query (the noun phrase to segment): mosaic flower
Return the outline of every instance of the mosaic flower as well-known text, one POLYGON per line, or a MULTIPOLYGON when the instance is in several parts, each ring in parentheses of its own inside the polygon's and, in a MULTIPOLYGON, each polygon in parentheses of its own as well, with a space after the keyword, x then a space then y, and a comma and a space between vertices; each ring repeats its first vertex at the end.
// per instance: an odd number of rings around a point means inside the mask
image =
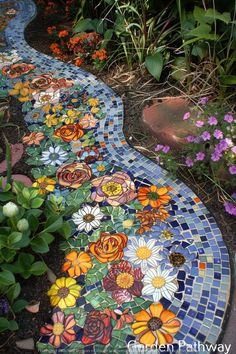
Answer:
POLYGON ((81 286, 77 284, 75 279, 71 278, 61 277, 56 280, 55 284, 53 284, 47 293, 47 294, 50 298, 51 305, 54 307, 57 306, 62 309, 75 306, 76 302, 76 299, 80 296, 81 286))
POLYGON ((46 127, 52 128, 50 127, 54 126, 58 124, 58 119, 56 115, 57 114, 47 114, 45 118, 44 123, 48 126, 46 127))
POLYGON ((124 233, 119 233, 111 234, 107 232, 103 232, 100 236, 99 240, 95 242, 89 244, 89 249, 92 254, 97 258, 99 262, 104 263, 111 262, 116 260, 120 260, 124 255, 124 251, 123 250, 127 243, 127 237, 124 233))
POLYGON ((168 224, 162 223, 163 224, 156 225, 153 227, 152 232, 152 237, 156 238, 158 240, 162 243, 164 247, 168 247, 175 241, 179 241, 183 240, 183 236, 181 236, 179 229, 168 226, 168 224))
POLYGON ((27 136, 24 136, 22 139, 23 143, 25 143, 27 145, 40 145, 41 141, 44 140, 45 137, 43 133, 39 132, 33 132, 27 136))
POLYGON ((29 86, 29 82, 23 82, 19 81, 14 85, 13 89, 9 90, 9 95, 13 96, 17 96, 18 100, 23 103, 23 102, 27 102, 31 100, 32 96, 32 91, 29 86))
POLYGON ((127 235, 133 234, 137 233, 136 232, 140 227, 140 222, 136 217, 135 215, 129 214, 123 214, 125 215, 120 215, 116 218, 115 219, 112 215, 114 225, 116 230, 116 231, 123 232, 127 235))
POLYGON ((152 268, 147 269, 143 281, 144 286, 142 290, 142 296, 145 298, 151 299, 155 302, 157 302, 163 297, 169 300, 172 300, 173 295, 178 289, 178 285, 177 281, 176 272, 173 272, 173 269, 165 269, 165 266, 159 265, 158 267, 152 268))
POLYGON ((74 250, 70 252, 69 252, 65 257, 66 262, 64 263, 62 267, 62 271, 65 272, 67 271, 70 277, 78 277, 82 274, 86 274, 91 267, 92 269, 92 262, 91 258, 89 254, 83 251, 82 251, 78 253, 78 252, 74 250))
POLYGON ((77 140, 84 135, 84 133, 81 126, 78 124, 67 124, 69 125, 64 125, 59 128, 56 129, 53 136, 56 137, 60 138, 64 141, 66 142, 75 141, 77 140))
POLYGON ((98 105, 99 103, 99 99, 95 98, 89 98, 87 101, 89 105, 93 107, 98 105))
POLYGON ((91 164, 95 162, 99 159, 102 159, 102 156, 101 156, 98 148, 94 146, 92 147, 86 146, 88 147, 86 147, 78 152, 77 155, 79 160, 84 162, 88 164, 91 164))
POLYGON ((122 260, 120 263, 112 265, 106 277, 104 277, 103 282, 104 289, 107 291, 112 292, 112 297, 118 304, 122 304, 122 303, 131 301, 134 295, 140 297, 142 292, 143 284, 142 285, 143 274, 140 268, 133 268, 128 261, 122 260))
POLYGON ((95 163, 91 164, 92 171, 95 176, 101 176, 106 174, 107 170, 108 170, 112 167, 111 166, 108 162, 104 161, 96 161, 95 163))
POLYGON ((136 213, 136 217, 141 221, 141 226, 138 231, 139 234, 142 234, 146 232, 151 230, 154 224, 158 221, 164 221, 170 216, 168 212, 164 207, 165 206, 161 206, 157 209, 151 210, 141 210, 136 213))
POLYGON ((109 316, 116 321, 116 325, 115 325, 114 329, 120 330, 121 329, 128 323, 132 323, 134 319, 133 315, 129 314, 130 309, 128 308, 127 308, 123 311, 118 308, 114 310, 108 308, 104 310, 104 314, 105 313, 109 316))
POLYGON ((2 69, 3 76, 4 75, 11 79, 14 79, 21 76, 22 75, 27 73, 36 68, 35 67, 35 66, 31 64, 21 63, 16 63, 18 64, 13 64, 6 66, 5 65, 2 69))
POLYGON ((190 253, 188 249, 183 247, 181 244, 176 245, 172 246, 170 250, 166 249, 163 249, 160 253, 160 254, 163 258, 161 262, 167 264, 171 265, 173 267, 177 270, 183 270, 188 273, 190 272, 191 268, 192 261, 196 259, 196 254, 194 253, 190 253))
POLYGON ((40 74, 42 75, 35 76, 32 80, 30 84, 30 87, 34 90, 39 91, 37 90, 44 91, 45 91, 51 87, 53 80, 53 78, 51 74, 40 74))
POLYGON ((45 194, 51 192, 53 192, 55 188, 56 181, 55 181, 52 179, 45 176, 43 176, 39 178, 31 186, 39 189, 39 194, 45 194))
POLYGON ((73 327, 75 327, 76 323, 74 317, 74 315, 70 315, 66 316, 63 312, 59 311, 55 312, 52 317, 53 324, 48 324, 43 327, 40 329, 40 333, 45 336, 49 336, 49 343, 55 347, 60 347, 62 343, 68 345, 76 339, 76 333, 73 327))
MULTIPOLYGON (((70 109, 68 110, 67 110, 66 114, 63 114, 60 118, 60 120, 61 122, 65 122, 65 124, 73 124, 77 118, 78 118, 81 113, 80 112, 75 110, 70 109)), ((80 122, 80 126, 83 128, 84 128, 82 124, 80 122)))
POLYGON ((159 252, 162 248, 160 246, 156 246, 156 240, 154 239, 148 239, 147 241, 142 237, 138 238, 134 237, 130 238, 129 238, 128 242, 127 247, 124 251, 124 257, 130 261, 131 263, 140 267, 143 273, 147 271, 149 267, 157 267, 159 262, 161 259, 159 252))
POLYGON ((30 123, 36 123, 43 122, 44 120, 44 112, 39 109, 35 109, 31 111, 26 114, 25 119, 24 117, 25 122, 30 123))
POLYGON ((157 208, 161 206, 163 204, 168 204, 171 199, 171 196, 167 195, 169 188, 165 187, 158 188, 157 186, 153 185, 149 187, 140 187, 138 190, 138 195, 137 197, 141 204, 145 207, 149 205, 153 208, 157 208))
POLYGON ((44 164, 49 165, 55 166, 60 165, 68 159, 67 154, 67 152, 63 150, 60 146, 55 146, 57 147, 50 146, 48 150, 42 152, 42 156, 41 160, 44 164))
POLYGON ((134 335, 137 335, 140 343, 146 345, 153 345, 155 342, 159 345, 164 345, 173 343, 173 337, 179 330, 181 326, 181 322, 177 319, 175 314, 171 311, 164 309, 163 304, 157 303, 159 304, 153 304, 146 310, 142 310, 134 316, 136 321, 131 325, 134 335))
POLYGON ((95 229, 99 227, 101 223, 101 219, 102 219, 104 215, 101 211, 98 205, 97 205, 93 207, 87 204, 84 207, 77 212, 72 215, 72 219, 75 224, 76 224, 79 231, 83 231, 83 230, 87 233, 91 231, 93 229, 95 229))
POLYGON ((84 129, 95 128, 97 124, 98 120, 99 119, 94 118, 94 116, 89 114, 85 114, 80 120, 79 122, 80 124, 84 129))
POLYGON ((76 189, 78 188, 87 181, 91 179, 92 173, 90 168, 84 163, 78 163, 74 162, 76 163, 67 164, 60 166, 58 170, 57 171, 57 176, 58 182, 61 186, 68 187, 76 189))
POLYGON ((94 310, 88 313, 85 322, 83 330, 83 335, 81 340, 84 345, 88 345, 94 343, 100 343, 104 345, 108 344, 111 340, 112 328, 111 321, 111 317, 106 314, 106 313, 99 311, 94 310))
POLYGON ((33 96, 34 101, 35 99, 34 107, 36 108, 40 107, 49 103, 52 104, 58 103, 59 101, 60 96, 60 92, 59 90, 55 91, 51 89, 49 89, 45 91, 41 91, 38 93, 34 93, 33 96))
POLYGON ((97 202, 104 202, 104 201, 113 206, 118 206, 122 204, 125 204, 132 200, 136 197, 136 191, 134 183, 130 178, 129 175, 123 172, 117 172, 109 176, 107 175, 97 178, 92 181, 92 186, 96 187, 96 191, 93 192, 91 196, 92 199, 97 202))

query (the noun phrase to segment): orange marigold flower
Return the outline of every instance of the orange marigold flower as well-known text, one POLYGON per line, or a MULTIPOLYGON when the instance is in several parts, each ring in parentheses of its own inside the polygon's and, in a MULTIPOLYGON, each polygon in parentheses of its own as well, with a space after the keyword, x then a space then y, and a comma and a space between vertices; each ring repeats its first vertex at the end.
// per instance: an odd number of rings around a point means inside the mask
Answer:
POLYGON ((157 212, 156 217, 159 221, 164 222, 170 215, 166 209, 165 210, 164 206, 160 206, 160 207, 157 212))
POLYGON ((59 32, 58 35, 59 38, 67 37, 69 34, 70 33, 66 30, 63 30, 59 32))
POLYGON ((92 263, 90 255, 83 251, 79 252, 79 253, 76 251, 72 251, 65 256, 66 261, 63 265, 62 267, 62 271, 67 271, 70 277, 77 277, 88 272, 89 269, 92 268, 92 263))
POLYGON ((75 61, 75 65, 77 66, 81 66, 83 63, 83 59, 81 58, 77 58, 75 61))
POLYGON ((101 49, 96 51, 92 54, 92 59, 96 60, 97 59, 102 60, 106 60, 108 58, 107 53, 105 49, 101 49))
POLYGON ((47 29, 47 33, 50 35, 54 34, 53 33, 56 29, 56 27, 54 26, 49 26, 47 29))
POLYGON ((171 196, 167 195, 169 188, 165 187, 158 188, 157 186, 153 185, 149 187, 141 187, 139 188, 137 197, 138 199, 141 203, 145 207, 149 205, 153 208, 157 208, 161 206, 160 205, 164 204, 168 204, 171 199, 172 199, 171 196))
POLYGON ((34 145, 32 144, 39 145, 40 145, 40 143, 44 138, 44 134, 40 132, 36 133, 37 132, 32 132, 30 135, 26 136, 24 136, 22 140, 23 142, 24 143, 28 145, 34 145))
POLYGON ((62 52, 60 48, 58 43, 52 43, 49 48, 50 48, 50 49, 53 53, 58 55, 61 54, 62 54, 62 52))

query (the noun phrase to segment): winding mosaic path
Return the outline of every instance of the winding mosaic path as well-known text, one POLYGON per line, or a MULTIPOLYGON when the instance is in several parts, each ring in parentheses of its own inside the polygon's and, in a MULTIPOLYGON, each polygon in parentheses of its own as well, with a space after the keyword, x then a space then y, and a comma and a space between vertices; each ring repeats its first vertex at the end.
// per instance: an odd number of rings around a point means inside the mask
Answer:
MULTIPOLYGON (((50 192, 62 200, 61 205, 78 205, 77 213, 72 214, 73 236, 63 247, 66 254, 62 275, 48 292, 53 309, 52 321, 40 330, 43 335, 38 344, 38 351, 50 353, 125 353, 129 345, 129 353, 153 353, 158 351, 141 351, 140 343, 151 345, 172 344, 176 352, 181 345, 180 352, 191 352, 190 346, 196 343, 215 344, 221 332, 230 294, 230 269, 228 252, 216 223, 198 197, 180 180, 173 180, 167 172, 128 146, 122 131, 123 121, 123 105, 121 99, 108 87, 92 75, 74 66, 53 59, 32 49, 24 40, 24 29, 35 15, 36 9, 32 0, 0 1, 2 30, 6 24, 5 34, 1 38, 1 42, 8 42, 0 54, 0 92, 7 91, 21 102, 30 134, 23 139, 29 156, 27 163, 31 166, 36 185, 42 193, 50 192), (7 23, 3 24, 3 16, 12 8, 16 10, 16 16, 7 23)), ((171 348, 167 346, 165 353, 171 352, 171 348)), ((202 348, 197 353, 205 353, 202 348)))

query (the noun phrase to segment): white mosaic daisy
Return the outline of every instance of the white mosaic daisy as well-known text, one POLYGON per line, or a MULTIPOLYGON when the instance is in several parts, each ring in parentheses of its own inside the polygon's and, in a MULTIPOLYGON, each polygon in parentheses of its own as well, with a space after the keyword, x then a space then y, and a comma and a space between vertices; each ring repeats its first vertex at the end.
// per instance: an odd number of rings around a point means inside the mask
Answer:
POLYGON ((154 302, 157 302, 163 297, 171 301, 173 295, 178 289, 177 281, 176 276, 177 276, 176 271, 173 275, 173 269, 165 269, 160 264, 157 268, 153 269, 149 269, 143 279, 144 286, 142 290, 142 296, 152 297, 154 302))
POLYGON ((104 215, 101 211, 98 205, 94 207, 91 206, 86 204, 84 207, 77 212, 72 215, 72 219, 74 223, 79 227, 76 228, 80 231, 84 231, 83 230, 87 233, 91 231, 93 229, 95 229, 99 227, 101 223, 101 219, 102 219, 104 215))
POLYGON ((47 151, 43 151, 41 161, 43 161, 44 164, 53 166, 60 165, 65 161, 68 159, 67 154, 67 152, 63 150, 60 146, 52 147, 51 145, 47 151))
POLYGON ((127 247, 124 253, 125 256, 131 263, 140 267, 143 273, 144 273, 151 267, 157 267, 161 258, 158 251, 162 250, 162 246, 155 246, 157 240, 153 239, 147 239, 147 241, 142 237, 137 238, 133 237, 129 239, 127 247))
POLYGON ((0 55, 0 69, 3 69, 1 68, 7 65, 10 65, 16 62, 21 60, 22 59, 18 54, 16 50, 11 50, 13 51, 5 52, 1 52, 0 55))

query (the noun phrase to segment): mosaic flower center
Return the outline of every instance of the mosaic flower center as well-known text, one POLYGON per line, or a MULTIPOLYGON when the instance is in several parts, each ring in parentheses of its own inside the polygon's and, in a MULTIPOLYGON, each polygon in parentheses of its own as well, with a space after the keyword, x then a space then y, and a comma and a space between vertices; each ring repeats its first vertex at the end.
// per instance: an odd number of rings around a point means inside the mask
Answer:
POLYGON ((105 170, 105 166, 103 165, 98 165, 97 167, 97 171, 100 172, 104 172, 105 170))
POLYGON ((126 228, 131 228, 133 226, 134 222, 132 219, 126 219, 128 220, 124 220, 123 223, 123 227, 126 228))
POLYGON ((173 238, 173 233, 169 230, 166 230, 162 231, 161 235, 167 240, 169 240, 173 238))
POLYGON ((134 278, 131 274, 127 273, 122 273, 117 276, 116 281, 117 284, 120 288, 127 289, 133 286, 134 282, 134 278))
POLYGON ((155 331, 161 328, 163 324, 163 323, 160 318, 154 317, 150 319, 147 324, 149 329, 152 331, 155 331))
POLYGON ((67 287, 63 287, 59 289, 57 295, 61 298, 65 298, 67 297, 69 293, 69 289, 67 287))
POLYGON ((143 247, 139 247, 136 251, 136 255, 139 259, 144 260, 148 259, 152 254, 152 252, 148 247, 144 246, 143 247))
POLYGON ((88 223, 92 222, 95 218, 96 217, 92 214, 87 214, 83 216, 83 221, 88 223))
POLYGON ((53 334, 59 336, 64 332, 64 327, 62 323, 61 323, 58 322, 54 324, 53 329, 53 334))
POLYGON ((50 160, 52 160, 53 161, 58 159, 59 158, 59 154, 57 153, 51 153, 49 156, 50 160))
POLYGON ((48 186, 47 182, 43 182, 39 183, 39 188, 42 189, 46 189, 47 185, 48 186))
POLYGON ((157 200, 159 196, 158 195, 156 192, 150 192, 147 194, 147 198, 150 200, 157 200))
POLYGON ((38 120, 37 119, 39 118, 40 114, 39 113, 36 113, 32 114, 32 119, 38 120))
POLYGON ((154 277, 152 280, 152 284, 154 288, 162 288, 165 284, 166 283, 164 277, 158 276, 154 277))
POLYGON ((45 95, 41 97, 41 102, 47 102, 51 100, 51 96, 49 95, 45 95))
POLYGON ((116 182, 109 182, 107 183, 102 186, 102 190, 106 195, 111 196, 116 196, 121 194, 123 190, 122 189, 122 185, 116 182))
POLYGON ((180 267, 184 264, 186 260, 184 256, 180 253, 176 252, 174 252, 169 255, 169 259, 171 264, 176 267, 180 267))

